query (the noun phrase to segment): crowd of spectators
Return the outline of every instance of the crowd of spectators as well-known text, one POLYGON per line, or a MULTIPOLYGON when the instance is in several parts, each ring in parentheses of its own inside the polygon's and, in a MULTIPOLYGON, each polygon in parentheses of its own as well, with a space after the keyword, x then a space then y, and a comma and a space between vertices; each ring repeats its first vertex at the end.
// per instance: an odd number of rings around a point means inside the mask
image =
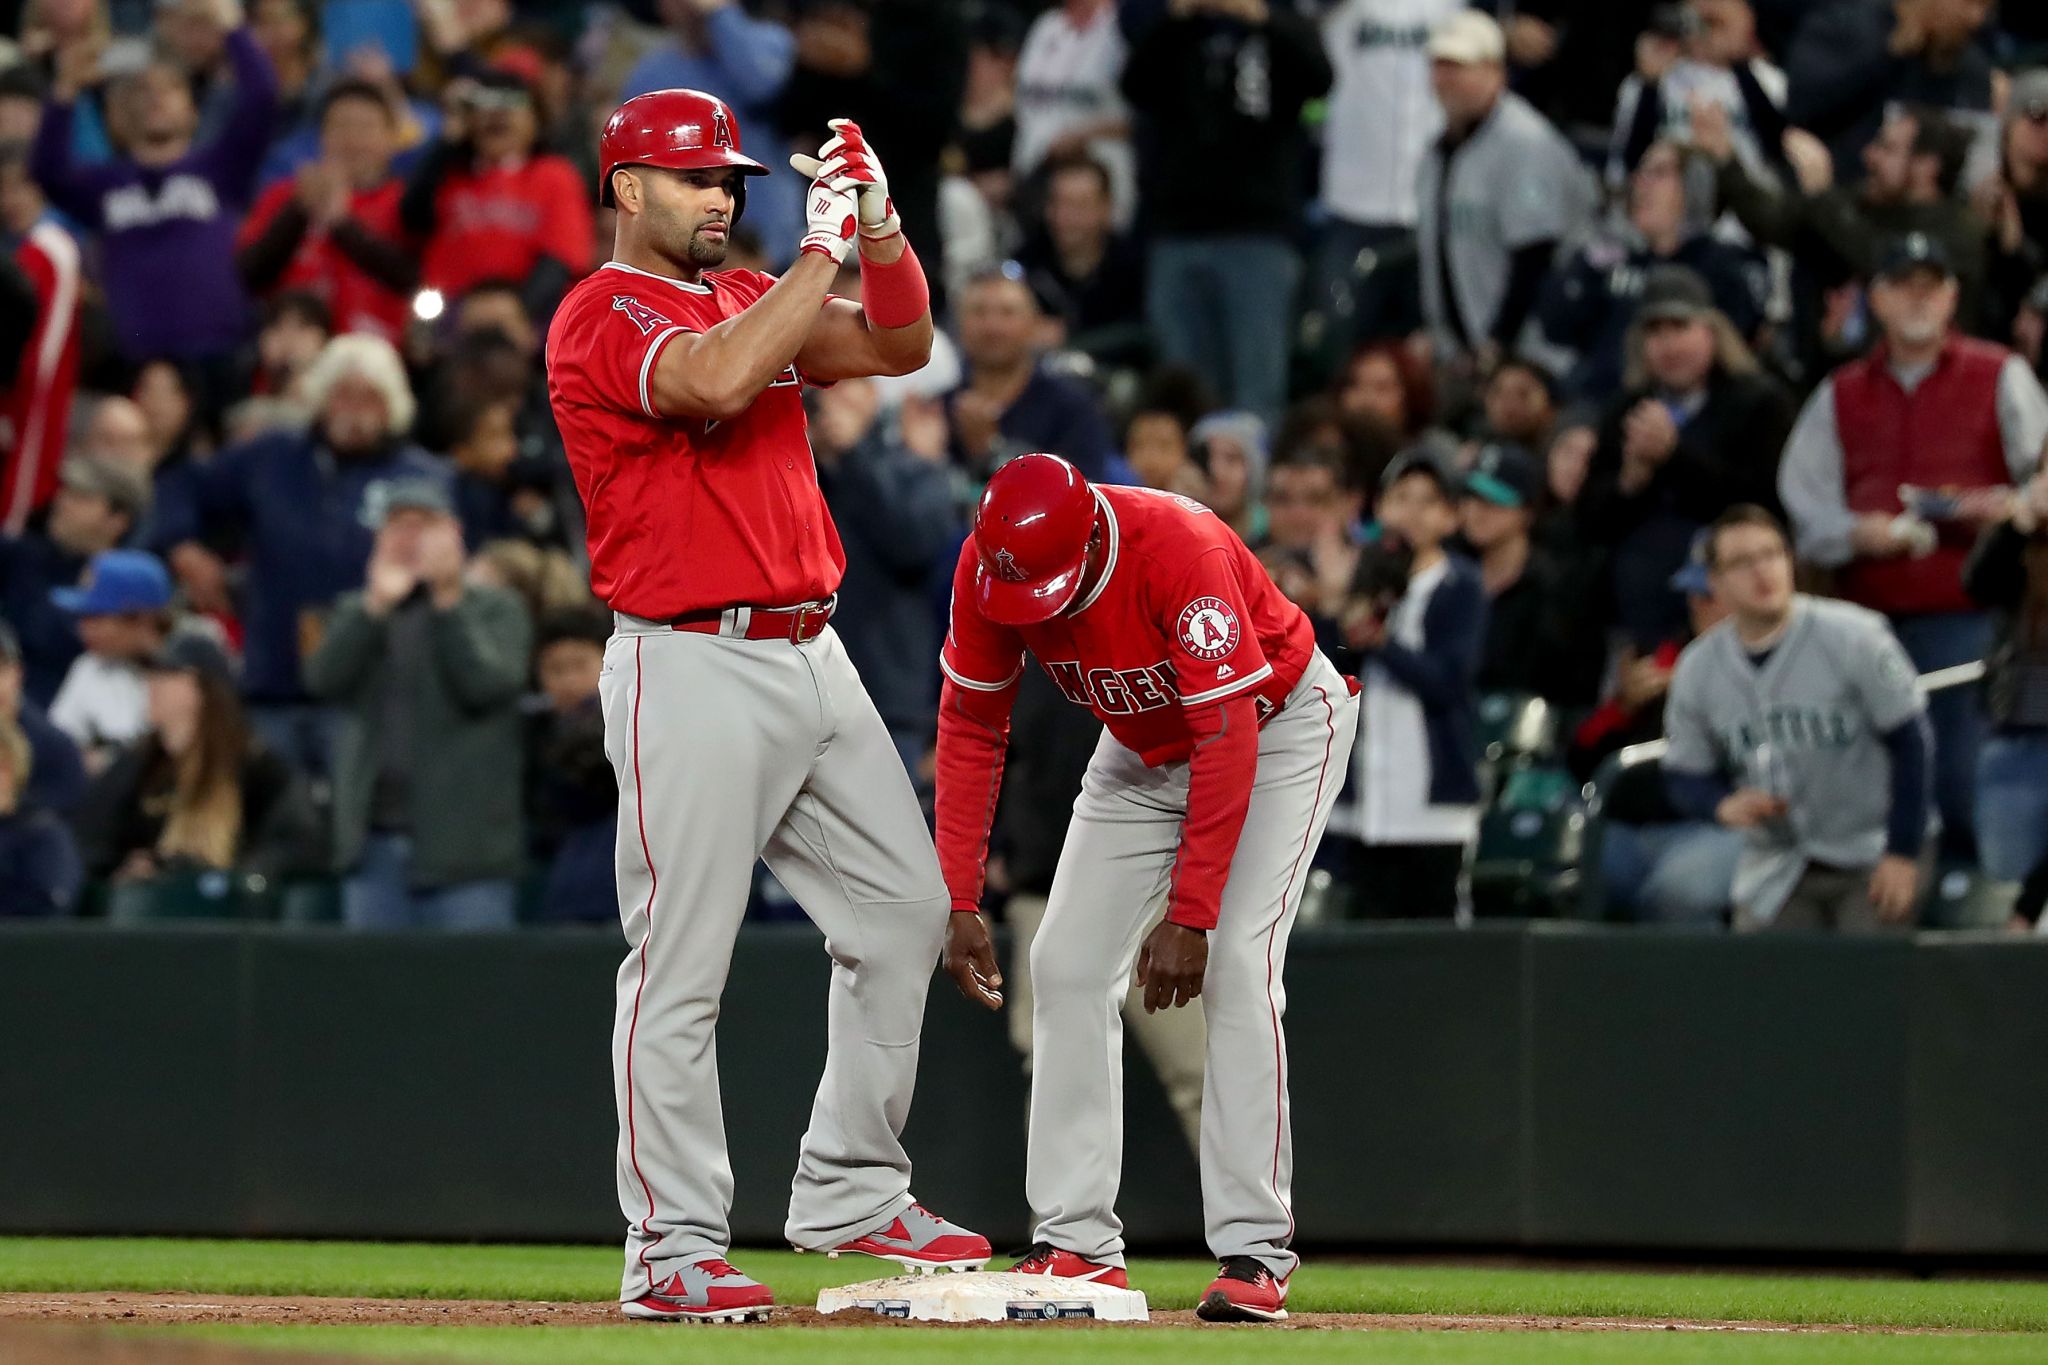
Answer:
MULTIPOLYGON (((1528 796, 1489 748, 1482 696, 1535 699, 1557 723, 1547 762, 1599 787, 1609 831, 1584 870, 1624 918, 1766 925, 1737 886, 1766 824, 1800 848, 1779 759, 1724 751, 1717 798, 1618 757, 1665 734, 1665 702, 1687 644, 1733 612, 1740 639, 1769 636, 1773 527, 1800 595, 1838 596, 1881 617, 1918 673, 1986 660, 1986 677, 1931 697, 1930 811, 1898 799, 1868 888, 1885 922, 1922 853, 1980 874, 2036 913, 2048 870, 2048 7, 1977 0, 635 0, 9 0, 0 19, 0 427, 0 914, 272 913, 295 886, 324 886, 350 926, 455 928, 612 918, 612 779, 595 698, 610 619, 587 590, 580 506, 548 408, 543 358, 553 305, 611 251, 610 213, 596 204, 595 129, 623 97, 684 84, 729 101, 748 152, 777 172, 752 183, 727 263, 775 270, 796 250, 802 186, 785 161, 852 116, 888 160, 898 211, 931 272, 942 331, 924 371, 807 392, 818 476, 848 548, 838 629, 915 777, 928 779, 946 580, 980 484, 1010 456, 1049 449, 1098 477, 1196 497, 1241 533, 1365 693, 1363 732, 1324 854, 1330 914, 1461 916, 1490 812, 1528 796)), ((1004 798, 991 895, 1040 896, 1094 722, 1048 706, 1004 798)))

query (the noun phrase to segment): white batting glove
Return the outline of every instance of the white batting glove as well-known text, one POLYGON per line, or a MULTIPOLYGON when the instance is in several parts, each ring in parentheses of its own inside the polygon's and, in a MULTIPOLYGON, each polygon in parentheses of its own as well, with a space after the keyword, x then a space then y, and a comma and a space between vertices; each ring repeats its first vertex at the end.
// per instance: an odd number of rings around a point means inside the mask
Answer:
POLYGON ((840 174, 841 164, 835 161, 820 166, 822 174, 813 180, 806 197, 807 231, 800 244, 800 252, 814 252, 828 256, 835 264, 843 263, 853 246, 857 230, 859 206, 854 182, 840 174))
POLYGON ((879 241, 901 233, 901 224, 890 195, 885 171, 856 123, 848 119, 834 119, 828 125, 836 135, 821 148, 817 157, 791 155, 790 164, 800 173, 816 180, 825 166, 835 161, 844 164, 843 177, 856 182, 859 204, 860 237, 868 241, 879 241))

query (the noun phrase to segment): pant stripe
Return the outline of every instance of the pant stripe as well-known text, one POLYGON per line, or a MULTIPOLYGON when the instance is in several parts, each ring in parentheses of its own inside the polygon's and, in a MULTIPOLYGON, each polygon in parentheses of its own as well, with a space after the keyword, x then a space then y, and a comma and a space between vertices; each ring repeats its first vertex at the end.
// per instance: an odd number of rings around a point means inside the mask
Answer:
POLYGON ((647 838, 640 761, 640 705, 644 689, 644 674, 641 662, 642 637, 636 636, 634 694, 631 722, 631 743, 639 840, 650 880, 650 889, 643 910, 647 922, 640 949, 640 978, 636 991, 626 1047, 625 1073, 629 1158, 647 1201, 648 1211, 640 1224, 643 1241, 638 1257, 647 1276, 649 1293, 656 1289, 647 1255, 652 1245, 649 1226, 656 1212, 651 1188, 639 1165, 637 1150, 637 1132, 634 1118, 633 1053, 642 993, 646 984, 648 948, 651 942, 655 896, 658 889, 658 877, 647 838))
POLYGON ((1266 990, 1272 1023, 1275 1056, 1276 1118, 1271 1182, 1276 1200, 1286 1209, 1288 1218, 1287 1238, 1290 1243, 1296 1227, 1291 1202, 1282 1197, 1279 1190, 1278 1169, 1282 1151, 1286 1123, 1284 1058, 1281 1026, 1273 996, 1273 947, 1279 925, 1285 918, 1295 883, 1315 829, 1315 812, 1320 809, 1330 756, 1334 745, 1334 708, 1325 689, 1319 686, 1315 690, 1326 710, 1327 732, 1325 754, 1319 769, 1318 784, 1301 845, 1294 862, 1278 913, 1269 931, 1266 952, 1266 990))

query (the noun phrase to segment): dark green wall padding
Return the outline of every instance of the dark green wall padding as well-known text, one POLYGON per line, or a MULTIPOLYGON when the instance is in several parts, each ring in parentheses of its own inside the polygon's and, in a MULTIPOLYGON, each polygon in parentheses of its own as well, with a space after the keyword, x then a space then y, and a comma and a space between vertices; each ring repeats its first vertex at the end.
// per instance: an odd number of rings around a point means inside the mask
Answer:
MULTIPOLYGON (((1741 939, 1560 924, 1447 927, 1347 926, 1297 934, 1287 968, 1296 1148, 1295 1200, 1303 1243, 1868 1256, 2048 1256, 2048 945, 1928 934, 1913 940, 1741 939)), ((610 1041, 620 944, 614 932, 533 932, 489 937, 392 937, 257 924, 120 929, 81 924, 0 928, 0 1232, 607 1240, 617 1237, 610 1041)), ((720 1024, 720 1053, 739 1242, 775 1244, 823 1050, 826 961, 818 938, 802 926, 753 929, 739 943, 720 1024)), ((934 981, 910 1144, 920 1197, 1011 1247, 1027 1240, 1022 1186, 1027 1080, 997 1017, 969 1008, 941 978, 934 981)), ((1122 1213, 1134 1244, 1193 1245, 1201 1239, 1198 1175, 1156 1085, 1134 1055, 1122 1213)))

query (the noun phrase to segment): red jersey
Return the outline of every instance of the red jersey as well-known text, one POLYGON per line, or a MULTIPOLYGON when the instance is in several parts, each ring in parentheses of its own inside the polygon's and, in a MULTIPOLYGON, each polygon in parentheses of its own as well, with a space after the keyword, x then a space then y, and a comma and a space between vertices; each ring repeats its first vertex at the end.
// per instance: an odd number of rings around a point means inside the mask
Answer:
POLYGON ((955 572, 951 626, 940 660, 946 678, 938 726, 936 845, 955 909, 973 910, 981 893, 987 836, 1000 783, 1015 684, 1027 647, 1070 700, 1090 707, 1117 741, 1153 766, 1184 760, 1189 764, 1186 812, 1169 893, 1168 920, 1195 929, 1213 928, 1251 798, 1258 761, 1258 726, 1281 708, 1314 657, 1313 629, 1304 613, 1285 598, 1243 542, 1208 509, 1186 497, 1140 489, 1096 486, 1107 538, 1103 575, 1068 612, 1041 624, 1012 628, 990 623, 974 605, 975 550, 970 540, 955 572))
POLYGON ((1304 613, 1284 596, 1241 538, 1195 500, 1152 490, 1099 485, 1094 489, 1106 516, 1107 550, 1104 577, 1070 611, 1038 625, 1007 627, 988 622, 974 606, 975 549, 970 538, 955 570, 951 624, 940 662, 945 675, 962 688, 1000 691, 1018 676, 1027 647, 1070 700, 1090 707, 1117 740, 1152 767, 1187 758, 1195 742, 1184 711, 1251 692, 1262 720, 1279 708, 1307 668, 1315 646, 1312 627, 1304 613))
POLYGON ((726 421, 658 416, 649 389, 662 348, 684 332, 702 332, 743 311, 775 282, 769 275, 743 270, 708 272, 700 284, 684 283, 613 262, 580 281, 565 297, 548 331, 547 360, 553 410, 586 512, 593 590, 616 611, 655 620, 734 606, 786 607, 827 597, 837 590, 846 565, 843 550, 817 482, 797 371, 787 368, 740 416, 726 421))
MULTIPOLYGON (((402 337, 411 305, 405 296, 384 286, 349 258, 322 229, 309 229, 271 291, 304 290, 319 296, 329 308, 337 332, 368 332, 395 343, 402 337)), ((371 189, 353 192, 349 216, 378 236, 397 244, 405 239, 398 210, 403 185, 394 179, 371 189)), ((287 178, 261 193, 238 235, 238 247, 258 240, 296 196, 296 183, 287 178)))
POLYGON ((37 319, 10 385, 0 396, 0 533, 20 534, 30 514, 49 501, 58 486, 79 362, 78 322, 81 284, 81 257, 76 240, 54 224, 44 220, 31 227, 14 252, 14 264, 26 275, 37 296, 37 319))
POLYGON ((565 158, 547 153, 515 165, 455 169, 441 182, 435 200, 435 228, 422 257, 423 284, 454 298, 478 283, 494 279, 524 280, 544 258, 556 259, 576 278, 587 270, 592 252, 593 216, 584 179, 565 158))

